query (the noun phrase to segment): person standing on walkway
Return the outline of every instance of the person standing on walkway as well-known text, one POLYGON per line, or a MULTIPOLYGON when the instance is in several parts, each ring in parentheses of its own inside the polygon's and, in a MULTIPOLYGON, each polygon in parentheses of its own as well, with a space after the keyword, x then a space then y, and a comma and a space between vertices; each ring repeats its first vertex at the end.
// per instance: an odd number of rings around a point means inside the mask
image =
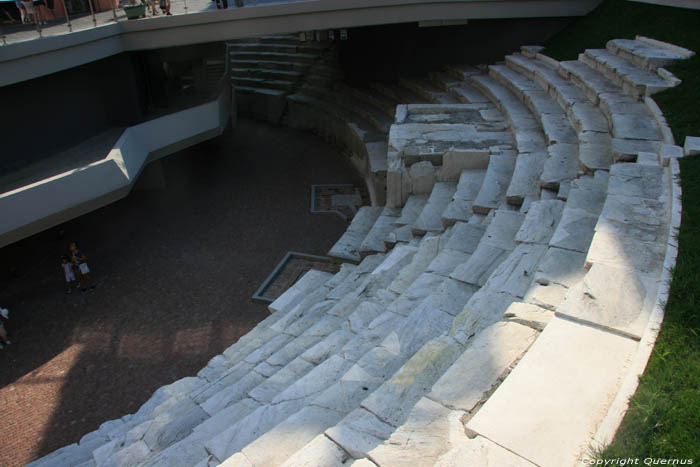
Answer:
POLYGON ((87 264, 87 258, 82 251, 78 249, 77 241, 76 243, 75 241, 70 243, 69 247, 72 255, 72 263, 78 267, 79 286, 82 291, 86 291, 88 287, 88 283, 91 289, 95 287, 94 282, 90 275, 90 270, 87 264))
POLYGON ((64 273, 65 278, 67 285, 66 293, 71 293, 72 285, 76 281, 76 277, 73 270, 73 265, 69 259, 67 255, 63 255, 61 259, 62 259, 62 266, 64 273))
POLYGON ((9 311, 4 308, 0 308, 0 341, 2 341, 0 344, 0 350, 5 346, 9 345, 12 343, 9 339, 4 323, 9 319, 9 311))

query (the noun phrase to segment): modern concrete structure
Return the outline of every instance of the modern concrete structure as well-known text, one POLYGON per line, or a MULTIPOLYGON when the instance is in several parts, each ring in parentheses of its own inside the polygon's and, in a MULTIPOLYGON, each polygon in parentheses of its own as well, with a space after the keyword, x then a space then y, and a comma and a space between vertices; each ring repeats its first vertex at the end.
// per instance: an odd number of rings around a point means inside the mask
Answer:
POLYGON ((526 18, 578 16, 589 12, 599 0, 447 0, 432 2, 410 0, 316 0, 312 1, 264 5, 256 7, 205 12, 193 15, 152 18, 145 21, 120 22, 61 36, 34 40, 0 47, 0 87, 80 65, 128 51, 162 48, 301 31, 320 30, 435 20, 505 18, 526 18))

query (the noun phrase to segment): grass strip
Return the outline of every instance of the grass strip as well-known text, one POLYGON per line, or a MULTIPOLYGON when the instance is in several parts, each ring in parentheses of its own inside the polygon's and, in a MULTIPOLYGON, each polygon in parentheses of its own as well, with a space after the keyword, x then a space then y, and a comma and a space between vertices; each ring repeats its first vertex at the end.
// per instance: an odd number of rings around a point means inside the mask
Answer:
MULTIPOLYGON (((679 237, 680 247, 663 324, 648 365, 635 394, 630 400, 630 407, 612 443, 598 455, 604 460, 627 457, 693 459, 700 462, 700 203, 695 202, 700 198, 700 156, 681 159, 681 181, 683 192, 683 214, 679 237)), ((604 48, 607 41, 616 38, 633 38, 637 35, 643 35, 684 47, 697 53, 691 59, 677 62, 668 69, 684 82, 680 86, 653 96, 666 118, 678 144, 682 145, 686 136, 700 136, 700 11, 660 6, 621 0, 605 0, 590 14, 575 21, 563 31, 548 41, 544 53, 558 60, 573 60, 587 48, 604 48)))

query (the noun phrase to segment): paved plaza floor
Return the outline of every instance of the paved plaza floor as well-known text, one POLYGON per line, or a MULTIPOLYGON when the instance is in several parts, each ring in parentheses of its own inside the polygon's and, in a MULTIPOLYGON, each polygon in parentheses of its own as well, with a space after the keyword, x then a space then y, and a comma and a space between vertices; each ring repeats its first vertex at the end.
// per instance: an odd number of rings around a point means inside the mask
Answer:
MULTIPOLYGON (((344 231, 346 224, 337 214, 310 214, 311 184, 360 182, 335 150, 312 135, 257 122, 242 120, 235 132, 162 159, 163 186, 143 185, 123 200, 0 250, 0 305, 9 308, 15 343, 0 352, 0 466, 18 466, 75 441, 104 422, 136 411, 157 388, 182 377, 192 375, 267 315, 266 306, 252 301, 251 296, 288 250, 323 256, 344 231), (71 240, 79 240, 99 285, 92 291, 66 294, 59 260, 71 240)), ((158 181, 158 172, 151 167, 143 176, 158 181)))

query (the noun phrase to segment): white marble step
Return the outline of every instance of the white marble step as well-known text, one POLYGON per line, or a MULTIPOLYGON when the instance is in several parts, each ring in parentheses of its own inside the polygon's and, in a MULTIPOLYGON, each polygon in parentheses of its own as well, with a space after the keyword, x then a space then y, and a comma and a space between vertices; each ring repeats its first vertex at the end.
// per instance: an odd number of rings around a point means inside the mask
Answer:
POLYGON ((426 79, 416 78, 403 78, 399 80, 399 85, 424 98, 436 104, 448 104, 457 103, 457 100, 436 86, 426 79))
POLYGON ((498 208, 505 197, 507 189, 510 184, 515 166, 516 158, 514 151, 505 151, 505 152, 491 156, 484 181, 472 207, 474 213, 487 214, 492 210, 498 208))
MULTIPOLYGON (((264 341, 259 340, 262 336, 259 332, 257 337, 251 342, 256 345, 251 349, 247 343, 236 352, 228 354, 232 357, 243 355, 246 360, 240 361, 226 373, 219 372, 219 378, 210 382, 192 377, 186 385, 180 383, 159 389, 154 395, 124 427, 117 443, 101 447, 99 454, 96 450, 95 458, 127 456, 133 460, 138 453, 144 458, 166 448, 184 455, 185 451, 201 454, 201 449, 197 451, 196 447, 201 448, 201 443, 191 446, 193 436, 186 435, 201 422, 208 417, 195 402, 202 404, 202 408, 207 408, 210 401, 206 399, 211 395, 216 395, 221 400, 220 394, 225 386, 255 383, 259 378, 259 371, 265 366, 272 368, 267 363, 253 364, 262 357, 251 360, 250 350, 258 349, 253 352, 263 356, 270 354, 282 341, 273 337, 260 347, 264 341), (183 446, 177 446, 171 449, 167 446, 186 436, 188 441, 182 443, 189 448, 183 451, 183 446), (148 448, 143 453, 139 446, 148 448), (161 395, 168 395, 165 399, 161 395)), ((256 329, 274 327, 285 321, 301 323, 301 329, 307 329, 311 323, 304 326, 303 322, 313 318, 313 312, 306 315, 297 312, 299 306, 306 308, 313 308, 313 303, 321 300, 330 287, 335 287, 345 282, 349 278, 354 266, 345 265, 340 272, 322 286, 304 296, 298 304, 285 300, 286 305, 270 317, 279 318, 274 322, 263 321, 256 329), (287 319, 292 314, 296 316, 292 319, 287 319)), ((219 362, 214 369, 228 368, 231 363, 226 356, 222 355, 211 360, 219 362)), ((308 278, 316 275, 317 271, 310 271, 300 282, 310 285, 308 278)), ((204 368, 200 373, 214 374, 211 369, 207 372, 204 368)), ((279 333, 292 328, 285 326, 279 333)), ((209 424, 216 421, 211 419, 204 423, 209 424)), ((304 342, 309 346, 313 342, 304 342)), ((281 349, 290 351, 285 346, 281 349)), ((207 366, 212 367, 212 362, 207 366)))
POLYGON ((663 168, 656 165, 629 163, 621 163, 611 166, 607 198, 601 215, 595 228, 595 233, 586 260, 587 264, 604 264, 609 266, 629 268, 644 274, 659 274, 664 259, 666 246, 664 228, 667 211, 662 200, 668 196, 665 183, 666 177, 663 168))
POLYGON ((463 169, 460 174, 459 181, 452 199, 442 214, 442 223, 445 228, 459 221, 466 223, 473 214, 472 205, 480 190, 486 175, 486 170, 482 169, 463 169))
POLYGON ((675 61, 690 58, 694 53, 686 49, 670 44, 639 37, 636 39, 614 39, 607 42, 606 48, 613 53, 631 61, 638 67, 647 71, 656 71, 656 69, 670 65, 675 61))
POLYGON ((417 235, 422 235, 428 232, 434 232, 438 233, 443 230, 442 215, 446 209, 456 191, 457 184, 449 182, 437 182, 434 186, 428 199, 422 211, 413 224, 413 233, 417 235))
POLYGON ((513 211, 497 210, 494 217, 481 238, 478 245, 467 262, 458 266, 449 276, 454 279, 477 286, 483 286, 496 268, 510 253, 516 246, 514 239, 526 215, 513 211))
POLYGON ((628 93, 636 98, 642 98, 675 86, 674 82, 668 79, 663 78, 654 72, 647 71, 638 67, 631 61, 625 58, 619 56, 605 49, 588 49, 580 56, 580 60, 596 69, 609 79, 619 85, 628 93))
POLYGON ((461 85, 462 80, 457 78, 451 74, 447 72, 431 72, 427 74, 430 82, 443 91, 448 93, 451 88, 461 85))
MULTIPOLYGON (((416 281, 425 271, 427 267, 439 252, 446 242, 439 236, 432 234, 428 234, 420 240, 417 252, 413 257, 410 264, 403 268, 390 284, 388 284, 388 290, 400 296, 389 306, 391 310, 400 314, 405 314, 398 309, 397 304, 402 304, 404 299, 400 295, 415 296, 415 293, 405 294, 409 288, 416 289, 416 281)), ((421 291, 417 296, 424 298, 426 294, 421 291)))
MULTIPOLYGON (((359 357, 369 348, 376 344, 376 337, 386 335, 393 327, 393 323, 383 319, 375 324, 367 323, 364 308, 360 307, 348 314, 353 309, 352 302, 344 305, 343 300, 336 306, 347 310, 340 313, 346 315, 350 323, 349 336, 359 333, 344 344, 338 354, 317 362, 317 366, 274 397, 267 403, 254 410, 251 414, 212 439, 207 443, 208 449, 219 459, 223 459, 236 452, 263 433, 297 411, 305 405, 304 400, 309 400, 334 381, 348 368, 353 360, 352 355, 359 357), (351 324, 357 320, 356 326, 351 324)), ((369 299, 368 291, 375 291, 382 296, 393 296, 385 290, 387 285, 404 265, 401 258, 410 259, 411 255, 406 254, 400 255, 401 251, 408 253, 416 252, 413 247, 400 245, 391 252, 387 258, 373 273, 378 279, 358 288, 356 303, 369 299)), ((400 315, 391 314, 395 319, 400 319, 400 315)), ((378 296, 376 300, 385 300, 378 296)))
POLYGON ((486 96, 474 87, 462 82, 459 85, 451 87, 448 91, 458 102, 469 104, 484 103, 489 103, 490 101, 486 96))
POLYGON ((603 206, 607 194, 608 176, 605 171, 597 171, 594 177, 583 177, 573 182, 561 219, 550 241, 550 246, 583 253, 588 252, 594 233, 594 229, 603 206))
MULTIPOLYGON (((588 99, 582 90, 578 88, 575 84, 559 74, 558 68, 537 59, 533 59, 518 55, 510 55, 505 58, 507 66, 524 75, 531 80, 536 82, 553 97, 554 97, 563 109, 567 109, 574 104, 581 102, 587 102, 588 99)), ((616 89, 618 88, 610 83, 611 88, 616 89)))
POLYGON ((428 195, 410 195, 407 200, 406 203, 402 209, 400 217, 394 222, 398 226, 408 225, 412 227, 428 201, 428 195))
POLYGON ((338 381, 320 394, 306 406, 250 444, 243 448, 238 457, 246 459, 256 465, 278 465, 324 430, 339 421, 343 415, 351 411, 383 381, 391 375, 424 344, 448 329, 456 313, 474 290, 461 283, 461 290, 451 288, 435 293, 411 312, 379 345, 370 349, 356 361, 338 381), (298 429, 300 425, 306 428, 300 433, 298 429), (304 421, 315 420, 313 424, 304 421))
POLYGON ((330 256, 346 260, 359 262, 361 259, 359 252, 362 242, 382 212, 383 207, 375 207, 363 206, 357 213, 346 231, 327 254, 330 256))
POLYGON ((360 256, 365 256, 372 253, 381 252, 386 252, 386 247, 385 240, 388 234, 396 228, 395 222, 401 216, 401 209, 397 208, 384 208, 381 215, 377 219, 360 246, 360 256))
MULTIPOLYGON (((436 340, 427 345, 406 364, 398 374, 374 393, 378 394, 385 385, 402 394, 404 403, 393 412, 399 415, 383 420, 395 429, 386 440, 376 437, 368 438, 375 443, 362 445, 356 442, 351 445, 349 436, 345 436, 344 448, 349 452, 367 456, 380 466, 433 466, 450 451, 466 450, 469 445, 477 442, 466 437, 460 419, 475 408, 483 399, 483 395, 498 383, 501 376, 527 349, 536 338, 536 333, 532 328, 509 322, 501 322, 492 325, 472 339, 463 354, 460 346, 436 340), (406 376, 419 372, 419 380, 427 380, 426 384, 410 385, 400 385, 402 374, 406 376), (417 399, 413 392, 428 389, 428 394, 417 399), (408 396, 403 396, 404 392, 411 392, 408 396)), ((462 455, 456 465, 492 465, 483 459, 499 449, 496 445, 491 446, 488 454, 482 444, 481 448, 462 455)), ((497 462, 493 465, 526 465, 509 462, 502 463, 497 462)), ((391 401, 389 407, 395 404, 391 401)))
POLYGON ((517 156, 511 181, 505 194, 506 200, 509 204, 516 206, 521 206, 527 201, 535 200, 539 198, 540 190, 540 181, 547 159, 547 153, 543 151, 536 151, 538 152, 521 153, 517 156))
POLYGON ((633 340, 588 326, 554 317, 512 372, 466 425, 469 430, 492 441, 513 453, 542 466, 574 465, 589 446, 590 438, 600 424, 621 384, 621 379, 637 346, 633 340))
POLYGON ((467 262, 476 249, 486 229, 483 225, 470 224, 465 222, 457 222, 452 228, 451 235, 448 241, 438 254, 426 268, 426 272, 447 276, 458 266, 467 262))
POLYGON ((452 76, 457 79, 461 81, 469 81, 472 76, 480 74, 483 74, 483 72, 477 68, 471 65, 466 65, 454 64, 445 66, 445 71, 452 76))
MULTIPOLYGON (((294 326, 295 321, 301 329, 291 335, 298 335, 315 322, 320 312, 325 312, 334 302, 322 302, 320 307, 312 305, 321 301, 329 289, 324 285, 307 294, 302 301, 271 327, 279 326, 285 319, 289 322, 276 331, 280 334, 271 339, 233 367, 229 373, 210 384, 200 385, 178 399, 175 404, 160 411, 155 418, 145 420, 133 427, 116 442, 95 451, 95 458, 115 459, 121 456, 126 456, 135 461, 137 453, 143 459, 165 449, 168 452, 157 458, 175 457, 196 460, 204 454, 202 432, 195 433, 201 425, 221 428, 222 419, 230 418, 231 414, 222 416, 222 408, 228 405, 230 400, 240 397, 247 390, 275 373, 276 369, 321 339, 314 336, 306 336, 299 339, 295 349, 284 343, 291 343, 288 338, 277 339, 294 326), (296 312, 300 306, 309 312, 296 312), (177 442, 185 438, 181 444, 177 442)), ((349 276, 348 271, 342 271, 325 283, 331 286, 344 282, 349 276)), ((240 416, 242 407, 238 406, 235 414, 240 416)), ((206 433, 211 434, 211 428, 206 433)))

